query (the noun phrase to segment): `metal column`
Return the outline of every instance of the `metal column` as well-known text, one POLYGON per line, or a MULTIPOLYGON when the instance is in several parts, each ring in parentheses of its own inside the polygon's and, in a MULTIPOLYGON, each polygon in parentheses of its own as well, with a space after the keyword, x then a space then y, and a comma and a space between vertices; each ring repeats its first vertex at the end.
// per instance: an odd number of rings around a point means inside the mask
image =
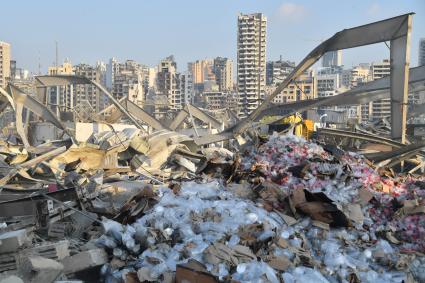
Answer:
POLYGON ((391 103, 391 138, 405 143, 406 139, 406 120, 407 114, 408 92, 409 67, 410 55, 410 43, 412 20, 412 15, 408 15, 398 31, 399 36, 394 37, 391 41, 390 49, 391 67, 390 87, 391 103))

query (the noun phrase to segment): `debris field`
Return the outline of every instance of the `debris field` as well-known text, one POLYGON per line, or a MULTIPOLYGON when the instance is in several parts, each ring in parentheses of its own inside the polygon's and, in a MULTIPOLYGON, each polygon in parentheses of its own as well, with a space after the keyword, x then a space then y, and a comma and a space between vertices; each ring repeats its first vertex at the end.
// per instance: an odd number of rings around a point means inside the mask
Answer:
POLYGON ((219 147, 199 148, 189 136, 165 130, 146 135, 136 128, 117 132, 112 131, 94 135, 78 146, 67 140, 55 141, 29 148, 10 137, 2 139, 0 146, 1 182, 0 282, 249 282, 425 282, 425 176, 399 173, 384 167, 377 167, 362 155, 320 142, 289 134, 273 134, 232 150, 219 147))

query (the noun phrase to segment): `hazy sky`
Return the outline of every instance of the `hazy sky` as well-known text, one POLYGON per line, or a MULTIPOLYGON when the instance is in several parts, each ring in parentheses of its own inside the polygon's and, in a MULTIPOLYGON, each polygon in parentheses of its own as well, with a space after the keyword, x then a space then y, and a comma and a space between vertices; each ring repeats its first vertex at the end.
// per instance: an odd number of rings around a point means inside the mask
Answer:
MULTIPOLYGON (((131 59, 152 66, 159 63, 161 59, 171 54, 175 55, 179 70, 186 70, 188 62, 198 59, 209 58, 217 56, 236 58, 237 15, 241 13, 263 12, 268 18, 267 35, 267 60, 277 60, 281 54, 286 59, 298 62, 322 40, 327 38, 342 29, 364 24, 414 11, 411 54, 411 66, 417 66, 419 38, 425 37, 425 0, 350 1, 334 0, 312 1, 238 0, 150 0, 138 1, 122 0, 118 1, 100 0, 73 0, 63 1, 53 0, 33 1, 3 0, 0 21, 0 40, 12 43, 12 58, 17 61, 18 66, 37 73, 39 61, 43 73, 55 60, 55 41, 59 42, 59 61, 69 57, 73 64, 82 62, 92 64, 99 60, 106 61, 113 56, 120 60, 131 59)), ((389 56, 389 51, 383 42, 376 45, 353 49, 343 52, 343 64, 349 67, 355 64, 380 60, 389 56)))

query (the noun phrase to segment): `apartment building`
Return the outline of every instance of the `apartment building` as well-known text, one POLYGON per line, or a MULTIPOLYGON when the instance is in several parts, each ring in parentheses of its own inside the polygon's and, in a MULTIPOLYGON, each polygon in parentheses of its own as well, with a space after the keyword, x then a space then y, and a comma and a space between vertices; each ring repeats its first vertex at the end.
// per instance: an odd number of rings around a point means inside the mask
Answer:
POLYGON ((242 118, 247 116, 257 108, 261 103, 265 96, 266 74, 266 31, 267 19, 263 14, 259 13, 253 14, 239 14, 238 19, 237 58, 237 72, 238 112, 238 116, 242 118))
POLYGON ((7 84, 7 81, 10 77, 10 72, 11 68, 10 64, 11 58, 11 47, 9 43, 4 42, 0 41, 0 87, 5 88, 7 84))
MULTIPOLYGON (((88 103, 95 112, 101 111, 103 107, 101 96, 101 92, 94 86, 89 84, 82 85, 74 85, 75 105, 79 106, 84 103, 88 103)), ((83 63, 73 66, 75 76, 76 75, 85 77, 97 83, 101 83, 102 77, 102 71, 101 66, 93 66, 83 63)))
POLYGON ((266 67, 266 85, 275 85, 281 83, 295 68, 295 62, 281 60, 283 59, 281 58, 277 61, 271 61, 267 62, 266 67))
POLYGON ((157 94, 166 96, 168 101, 168 106, 169 110, 176 111, 182 109, 183 105, 183 100, 181 88, 181 77, 179 73, 177 73, 177 65, 175 61, 173 55, 161 60, 159 67, 159 71, 157 75, 157 94))
MULTIPOLYGON (((279 94, 273 99, 273 103, 287 103, 316 98, 317 96, 317 84, 315 76, 313 70, 308 70, 298 77, 295 81, 291 83, 279 94)), ((268 95, 274 90, 276 86, 271 87, 273 88, 269 88, 268 95)))
POLYGON ((418 66, 425 65, 425 38, 421 38, 419 42, 418 59, 418 66))
POLYGON ((206 81, 211 80, 215 80, 215 76, 213 71, 213 67, 214 61, 211 59, 207 59, 203 60, 197 60, 193 62, 188 63, 188 68, 192 75, 194 84, 202 84, 206 81))
MULTIPOLYGON (((389 116, 391 115, 391 99, 380 99, 382 100, 373 101, 369 107, 370 113, 368 117, 374 120, 389 116)), ((390 59, 385 59, 379 62, 375 62, 371 64, 370 72, 371 80, 379 79, 390 75, 390 59)))
MULTIPOLYGON (((47 102, 49 107, 59 116, 61 116, 61 113, 73 113, 73 110, 76 104, 74 93, 74 85, 68 85, 66 86, 55 86, 47 88, 47 102)), ((74 73, 73 66, 70 61, 66 59, 62 65, 52 66, 48 67, 48 75, 73 75, 74 73)), ((69 117, 68 119, 73 119, 69 117)))
POLYGON ((324 54, 322 58, 322 67, 326 67, 341 66, 342 64, 342 51, 340 50, 336 50, 338 51, 330 51, 324 54))
POLYGON ((368 64, 359 64, 359 65, 347 70, 344 70, 342 74, 342 85, 350 89, 358 86, 370 80, 371 80, 370 73, 370 65, 368 64))
POLYGON ((233 63, 231 59, 222 57, 217 57, 214 59, 213 66, 213 72, 215 76, 216 82, 219 86, 219 90, 223 92, 227 91, 231 91, 233 88, 233 63))

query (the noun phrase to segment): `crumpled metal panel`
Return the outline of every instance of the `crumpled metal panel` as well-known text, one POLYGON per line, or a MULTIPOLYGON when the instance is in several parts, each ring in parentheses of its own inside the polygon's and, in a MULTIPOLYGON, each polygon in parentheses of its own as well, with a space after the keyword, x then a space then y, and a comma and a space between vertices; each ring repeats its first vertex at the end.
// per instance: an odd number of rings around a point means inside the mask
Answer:
POLYGON ((9 84, 8 89, 12 95, 16 116, 16 125, 17 131, 21 138, 27 150, 31 151, 31 146, 28 140, 22 119, 23 108, 25 107, 35 114, 59 128, 69 135, 73 139, 75 139, 73 135, 57 117, 48 108, 37 100, 18 88, 12 84, 9 84))

